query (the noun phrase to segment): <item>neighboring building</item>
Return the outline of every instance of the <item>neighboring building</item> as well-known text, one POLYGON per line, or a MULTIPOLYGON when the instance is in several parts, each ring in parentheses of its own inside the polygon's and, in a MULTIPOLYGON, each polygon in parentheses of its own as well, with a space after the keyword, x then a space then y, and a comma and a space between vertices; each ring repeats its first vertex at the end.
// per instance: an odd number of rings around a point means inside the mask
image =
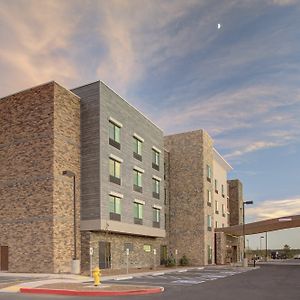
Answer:
POLYGON ((100 81, 93 83, 71 90, 81 98, 81 210, 82 264, 83 270, 89 270, 90 261, 89 252, 90 247, 94 248, 93 265, 97 266, 99 261, 100 268, 126 268, 127 249, 129 249, 129 267, 144 267, 154 264, 153 254, 155 248, 157 257, 157 264, 159 264, 161 238, 165 237, 164 204, 164 166, 163 133, 158 127, 104 84, 100 81))
MULTIPOLYGON (((0 99, 0 224, 1 270, 8 270, 12 272, 34 272, 57 273, 71 271, 71 260, 74 255, 72 181, 61 174, 65 170, 71 169, 77 174, 76 181, 80 183, 80 102, 79 97, 54 82, 50 82, 0 99)), ((77 217, 79 220, 79 201, 80 189, 76 188, 78 212, 77 217)), ((80 253, 79 225, 77 229, 79 255, 80 253)))
MULTIPOLYGON (((216 262, 219 264, 241 262, 243 258, 243 237, 239 237, 231 235, 226 234, 219 229, 217 229, 216 234, 216 243, 217 253, 218 253, 216 262)), ((243 190, 242 183, 237 179, 233 180, 227 180, 228 195, 228 199, 229 221, 228 226, 231 226, 243 224, 243 190)))
POLYGON ((219 223, 224 227, 228 227, 227 190, 227 174, 232 168, 213 147, 213 141, 209 135, 203 130, 189 132, 167 136, 165 138, 165 147, 169 154, 169 201, 168 205, 169 213, 169 242, 170 254, 178 253, 179 258, 185 255, 189 258, 190 262, 195 265, 203 265, 215 263, 215 239, 214 230, 219 223))
POLYGON ((216 149, 213 149, 213 164, 214 186, 213 190, 214 198, 214 209, 215 207, 214 214, 215 228, 224 227, 228 227, 229 225, 230 208, 229 205, 229 195, 227 189, 227 173, 231 171, 232 168, 217 151, 216 149))
POLYGON ((69 91, 56 83, 52 82, 0 99, 0 187, 1 191, 0 214, 0 270, 8 270, 12 272, 38 272, 55 273, 71 271, 71 259, 81 259, 81 271, 87 273, 91 267, 125 269, 128 255, 129 268, 153 267, 171 258, 179 259, 185 254, 193 266, 237 261, 240 248, 239 240, 214 230, 241 222, 242 191, 240 182, 236 181, 227 181, 227 174, 232 168, 213 147, 213 140, 203 129, 164 137, 162 130, 103 83, 99 81, 69 91), (65 170, 75 176, 75 193, 76 215, 74 224, 73 179, 62 175, 65 170))

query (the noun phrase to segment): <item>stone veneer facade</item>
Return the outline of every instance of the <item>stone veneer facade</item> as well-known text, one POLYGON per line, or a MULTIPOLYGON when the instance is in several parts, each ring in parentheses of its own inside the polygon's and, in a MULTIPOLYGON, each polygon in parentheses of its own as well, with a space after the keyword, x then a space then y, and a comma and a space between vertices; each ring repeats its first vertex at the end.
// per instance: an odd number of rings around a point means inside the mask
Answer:
MULTIPOLYGON (((72 180, 62 175, 62 170, 71 170, 77 175, 76 180, 80 183, 80 105, 78 97, 54 82, 46 84, 26 90, 4 98, 0 99, 0 188, 1 192, 0 213, 0 246, 8 246, 9 256, 8 272, 42 272, 49 273, 70 272, 70 264, 73 254, 73 203, 72 180)), ((79 221, 80 208, 79 203, 80 189, 77 187, 77 217, 79 221)), ((79 225, 77 229, 78 241, 78 249, 80 249, 79 229, 79 225)))
POLYGON ((210 207, 207 203, 207 190, 210 190, 212 195, 212 182, 207 181, 206 166, 209 165, 212 170, 213 162, 213 142, 209 135, 202 130, 166 136, 164 140, 166 149, 169 153, 169 216, 169 250, 173 255, 177 249, 179 258, 185 255, 189 258, 191 264, 196 265, 205 265, 210 263, 214 263, 214 242, 213 217, 214 213, 213 200, 210 207), (212 219, 212 227, 208 230, 208 224, 207 215, 210 215, 212 219))

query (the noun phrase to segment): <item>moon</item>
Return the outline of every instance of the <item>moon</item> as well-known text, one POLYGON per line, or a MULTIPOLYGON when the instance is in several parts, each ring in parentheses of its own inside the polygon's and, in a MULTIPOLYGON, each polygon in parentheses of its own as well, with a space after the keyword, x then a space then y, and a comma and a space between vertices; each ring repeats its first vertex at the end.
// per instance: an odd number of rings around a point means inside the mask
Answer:
POLYGON ((221 24, 219 22, 217 25, 217 29, 220 29, 221 28, 221 24))

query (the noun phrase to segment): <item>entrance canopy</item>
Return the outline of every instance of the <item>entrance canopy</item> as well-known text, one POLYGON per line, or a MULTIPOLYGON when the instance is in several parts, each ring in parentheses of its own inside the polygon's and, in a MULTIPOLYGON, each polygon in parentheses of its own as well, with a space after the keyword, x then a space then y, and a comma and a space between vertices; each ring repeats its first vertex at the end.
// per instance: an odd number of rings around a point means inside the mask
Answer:
MULTIPOLYGON (((300 227, 300 215, 294 215, 296 216, 291 216, 272 219, 265 220, 251 223, 248 223, 244 225, 244 229, 245 235, 249 235, 254 234, 265 232, 291 228, 300 227)), ((216 227, 215 232, 224 232, 224 233, 236 236, 242 236, 243 234, 243 226, 242 224, 240 225, 236 225, 228 227, 221 228, 217 228, 216 227)))

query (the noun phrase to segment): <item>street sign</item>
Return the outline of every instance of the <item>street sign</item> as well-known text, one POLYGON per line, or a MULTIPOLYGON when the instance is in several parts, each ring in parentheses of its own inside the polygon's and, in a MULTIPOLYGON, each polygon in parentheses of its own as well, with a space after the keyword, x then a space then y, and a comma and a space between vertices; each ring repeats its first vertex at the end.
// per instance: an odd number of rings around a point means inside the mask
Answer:
POLYGON ((156 255, 156 249, 153 249, 154 255, 156 255))
POLYGON ((129 255, 129 251, 130 251, 127 247, 126 252, 127 257, 129 255))
POLYGON ((175 252, 176 256, 178 254, 178 250, 176 248, 175 252))
POLYGON ((94 248, 90 247, 90 254, 92 257, 93 253, 93 249, 94 248))

